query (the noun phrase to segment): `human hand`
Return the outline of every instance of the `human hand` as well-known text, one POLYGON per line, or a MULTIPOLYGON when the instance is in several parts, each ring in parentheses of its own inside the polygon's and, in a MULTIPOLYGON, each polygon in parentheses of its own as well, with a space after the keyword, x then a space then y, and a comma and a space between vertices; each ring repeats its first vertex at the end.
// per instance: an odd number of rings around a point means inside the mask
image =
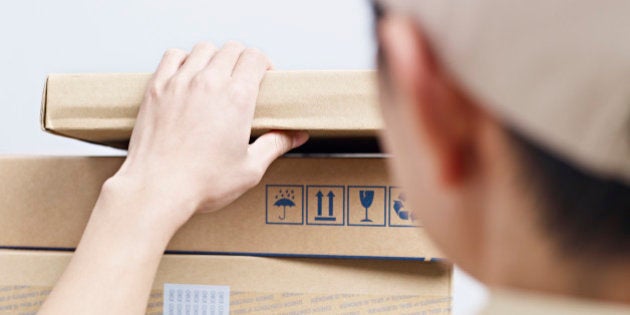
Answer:
POLYGON ((272 161, 289 150, 304 143, 308 137, 304 132, 270 132, 258 138, 253 144, 248 144, 259 85, 265 73, 270 67, 270 62, 262 53, 231 42, 219 50, 207 43, 198 44, 189 54, 179 50, 167 50, 150 84, 140 108, 130 142, 128 156, 118 172, 104 184, 83 235, 70 263, 40 310, 41 314, 73 314, 94 313, 135 314, 144 313, 152 282, 163 252, 175 231, 197 211, 213 211, 223 207, 257 184, 272 161))
POLYGON ((151 219, 172 230, 176 230, 197 211, 215 211, 227 205, 258 183, 271 162, 288 151, 304 143, 309 136, 304 132, 289 132, 273 131, 261 136, 254 143, 249 144, 250 134, 256 100, 261 80, 271 64, 267 57, 256 49, 246 48, 239 43, 229 42, 218 50, 210 43, 200 43, 188 54, 180 50, 170 50, 166 52, 150 83, 140 108, 130 142, 128 156, 118 173, 105 185, 105 190, 125 191, 144 204, 141 208, 146 208, 151 219))

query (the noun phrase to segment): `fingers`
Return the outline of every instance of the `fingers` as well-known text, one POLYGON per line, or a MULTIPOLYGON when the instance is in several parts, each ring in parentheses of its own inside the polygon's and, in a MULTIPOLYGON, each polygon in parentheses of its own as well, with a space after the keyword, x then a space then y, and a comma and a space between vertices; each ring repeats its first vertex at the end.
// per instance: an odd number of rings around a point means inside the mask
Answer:
POLYGON ((195 45, 189 55, 184 50, 176 49, 170 49, 166 51, 154 75, 154 81, 157 83, 164 83, 177 73, 189 79, 201 71, 207 72, 207 76, 233 77, 241 82, 258 86, 267 70, 271 69, 272 65, 270 61, 263 53, 256 49, 252 48, 247 48, 238 42, 230 41, 219 50, 212 44, 207 42, 202 42, 195 45))
POLYGON ((170 49, 165 52, 161 61, 153 77, 154 84, 161 85, 167 81, 177 72, 184 61, 186 60, 187 54, 185 51, 178 49, 170 49))
POLYGON ((255 142, 251 144, 248 151, 249 155, 253 162, 265 169, 276 159, 291 150, 305 143, 308 139, 308 134, 303 131, 271 131, 259 137, 255 142))
POLYGON ((209 71, 208 75, 212 76, 227 77, 227 78, 231 77, 234 68, 241 54, 245 50, 245 46, 237 42, 231 41, 228 42, 217 52, 209 63, 204 71, 209 71))
POLYGON ((272 65, 267 56, 257 49, 251 48, 247 48, 242 53, 236 64, 232 73, 232 78, 243 83, 254 85, 258 88, 262 79, 264 76, 267 70, 271 69, 272 65))
POLYGON ((206 67, 213 56, 217 50, 215 46, 209 43, 205 42, 201 42, 194 46, 194 47, 189 55, 180 69, 180 73, 184 76, 189 78, 193 76, 206 67))
MULTIPOLYGON (((253 120, 256 104, 256 100, 258 96, 261 82, 267 70, 271 67, 271 63, 267 57, 257 49, 249 48, 242 52, 236 64, 232 73, 232 83, 231 90, 236 106, 240 107, 243 117, 247 117, 249 126, 253 120)), ((250 135, 249 130, 245 137, 249 139, 250 135)))

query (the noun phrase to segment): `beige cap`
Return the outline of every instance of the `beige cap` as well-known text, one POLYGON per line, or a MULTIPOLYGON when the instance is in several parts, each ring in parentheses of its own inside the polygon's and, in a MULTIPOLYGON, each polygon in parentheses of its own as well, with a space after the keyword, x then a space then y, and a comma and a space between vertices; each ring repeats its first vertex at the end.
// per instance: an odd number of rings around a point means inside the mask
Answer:
POLYGON ((384 10, 402 12, 413 16, 421 26, 442 65, 475 98, 509 125, 535 142, 585 170, 630 184, 630 17, 630 1, 626 0, 458 0, 381 0, 384 10))

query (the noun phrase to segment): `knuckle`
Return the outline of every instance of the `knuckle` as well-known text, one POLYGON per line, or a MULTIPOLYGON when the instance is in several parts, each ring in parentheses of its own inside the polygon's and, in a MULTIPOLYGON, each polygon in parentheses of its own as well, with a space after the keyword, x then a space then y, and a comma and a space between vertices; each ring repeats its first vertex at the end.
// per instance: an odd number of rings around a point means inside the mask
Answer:
POLYGON ((154 82, 150 84, 147 89, 147 96, 151 98, 158 98, 161 96, 162 92, 161 86, 160 86, 155 82, 154 82))
POLYGON ((275 136, 274 139, 274 148, 278 153, 283 152, 285 151, 288 145, 287 140, 283 137, 279 136, 275 136))
POLYGON ((188 84, 189 83, 187 78, 180 74, 174 76, 170 79, 168 84, 170 88, 179 89, 185 88, 188 84))
POLYGON ((268 135, 270 136, 268 143, 269 143, 269 150, 272 152, 273 156, 278 157, 289 150, 290 150, 291 146, 291 144, 287 138, 278 134, 272 134, 268 135))
POLYGON ((203 71, 193 77, 191 85, 196 86, 194 87, 202 88, 215 91, 220 88, 225 84, 225 80, 222 78, 209 71, 203 71))
POLYGON ((251 84, 247 84, 242 82, 235 82, 229 85, 229 94, 231 99, 237 103, 241 104, 250 102, 255 101, 256 95, 255 87, 254 89, 251 84))
POLYGON ((196 88, 208 88, 210 85, 210 81, 208 77, 201 74, 197 74, 199 75, 196 75, 192 78, 190 83, 191 87, 196 88))

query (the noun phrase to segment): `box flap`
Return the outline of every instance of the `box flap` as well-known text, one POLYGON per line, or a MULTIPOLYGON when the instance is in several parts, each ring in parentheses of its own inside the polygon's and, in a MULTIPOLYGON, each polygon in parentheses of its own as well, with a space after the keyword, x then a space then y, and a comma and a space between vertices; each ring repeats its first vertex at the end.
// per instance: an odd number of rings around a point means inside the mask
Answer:
MULTIPOLYGON (((252 128, 254 136, 273 129, 296 130, 307 130, 314 137, 374 137, 383 125, 377 103, 376 77, 374 71, 348 71, 269 71, 262 81, 252 128)), ((42 122, 45 130, 58 134, 90 142, 120 145, 129 139, 139 107, 151 75, 147 73, 119 73, 117 74, 52 74, 48 77, 43 101, 42 122)))

